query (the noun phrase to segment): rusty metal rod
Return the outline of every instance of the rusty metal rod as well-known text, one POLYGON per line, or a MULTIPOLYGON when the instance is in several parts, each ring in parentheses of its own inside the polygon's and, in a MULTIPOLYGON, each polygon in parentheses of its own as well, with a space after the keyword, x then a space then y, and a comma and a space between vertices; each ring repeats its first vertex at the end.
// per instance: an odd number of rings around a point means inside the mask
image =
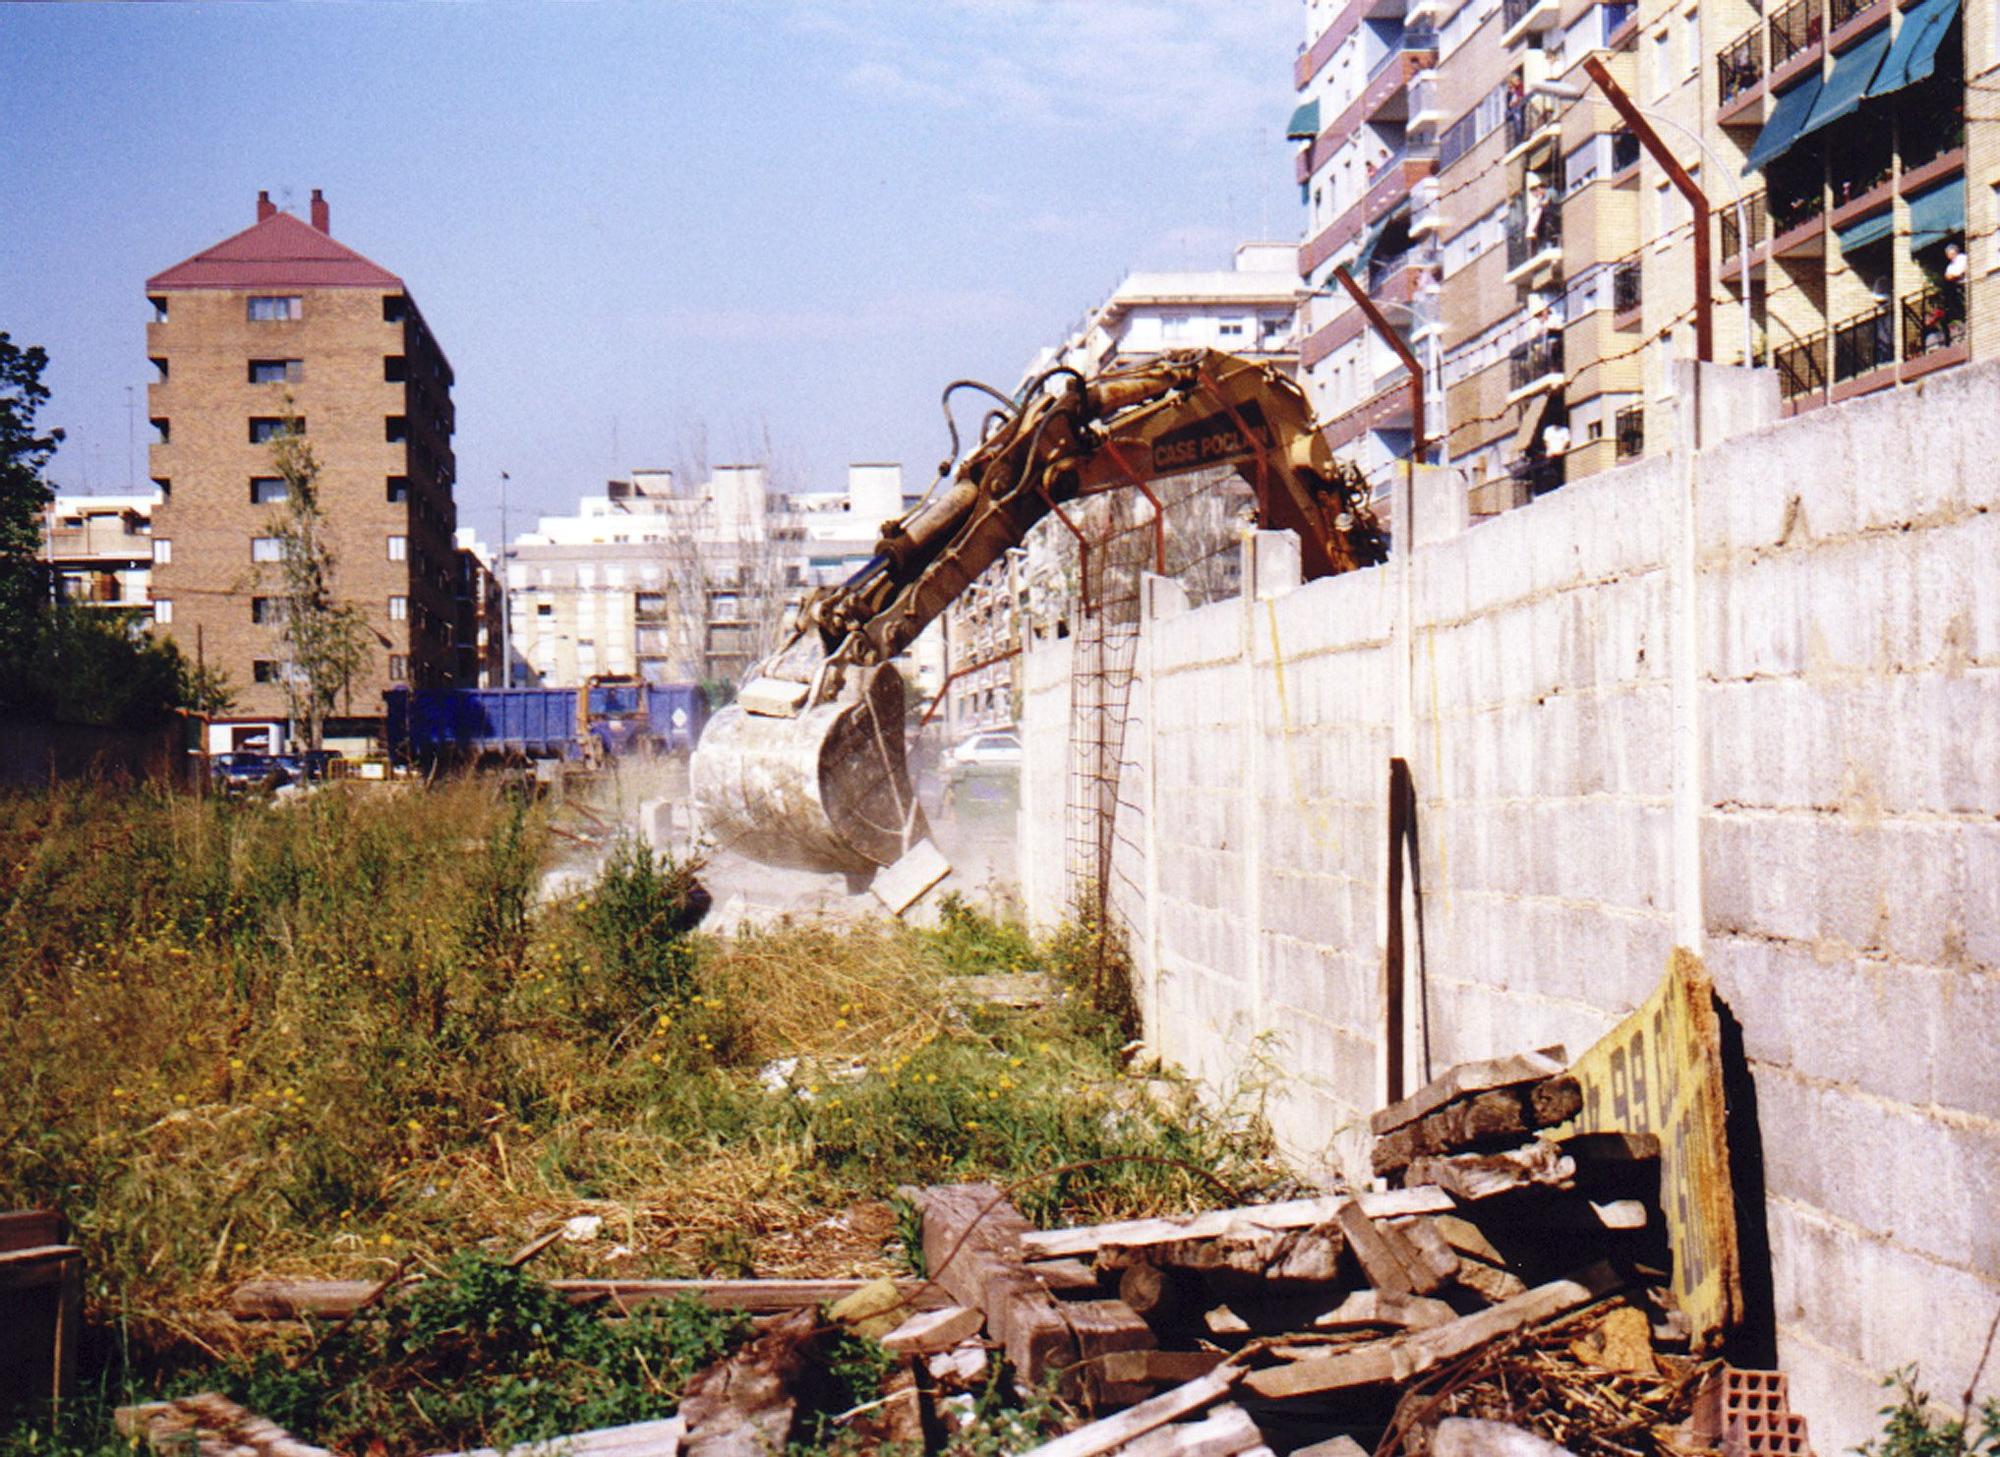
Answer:
POLYGON ((1406 342, 1391 326, 1374 301, 1343 267, 1336 267, 1334 275, 1377 333, 1399 357, 1409 374, 1412 422, 1412 468, 1424 458, 1426 448, 1424 400, 1425 378, 1416 358, 1406 342))

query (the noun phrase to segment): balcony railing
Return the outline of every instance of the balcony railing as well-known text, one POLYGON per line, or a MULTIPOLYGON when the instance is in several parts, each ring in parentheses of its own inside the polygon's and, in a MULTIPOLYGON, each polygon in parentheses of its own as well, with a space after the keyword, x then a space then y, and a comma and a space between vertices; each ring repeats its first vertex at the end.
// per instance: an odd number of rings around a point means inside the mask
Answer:
POLYGON ((1545 494, 1563 485, 1565 480, 1565 460, 1561 457, 1550 458, 1533 457, 1517 460, 1509 471, 1510 478, 1526 489, 1526 494, 1532 497, 1545 494))
POLYGON ((1884 303, 1864 314, 1838 325, 1833 332, 1833 380, 1837 383, 1858 377, 1880 367, 1895 363, 1894 338, 1890 305, 1884 303))
POLYGON ((1818 188, 1815 174, 1813 190, 1804 196, 1767 198, 1768 214, 1774 237, 1781 235, 1810 222, 1824 213, 1825 207, 1824 199, 1818 188))
POLYGON ((1529 96, 1511 103, 1506 113, 1507 145, 1509 150, 1518 147, 1555 120, 1554 104, 1549 98, 1541 96, 1529 96))
POLYGON ((1514 348, 1509 355, 1509 392, 1523 390, 1535 382, 1549 376, 1562 374, 1564 369, 1563 336, 1559 333, 1549 333, 1514 348))
POLYGON ((1644 406, 1636 405, 1617 411, 1614 424, 1615 454, 1617 459, 1629 459, 1643 455, 1645 446, 1644 423, 1644 406))
POLYGON ((1764 78, 1761 21, 1717 55, 1719 104, 1726 106, 1736 98, 1756 86, 1764 78))
POLYGON ((1503 0, 1503 17, 1502 34, 1510 31, 1536 7, 1542 0, 1503 0))
MULTIPOLYGON (((1766 240, 1768 224, 1765 193, 1759 191, 1744 200, 1744 220, 1749 232, 1748 246, 1753 249, 1759 246, 1766 240)), ((1721 227, 1721 255, 1725 260, 1736 256, 1742 251, 1743 241, 1739 236, 1739 227, 1736 208, 1733 204, 1718 208, 1721 227)))
POLYGON ((1829 0, 1829 12, 1828 25, 1830 30, 1837 31, 1843 26, 1879 2, 1879 0, 1829 0))
POLYGON ((1612 282, 1613 312, 1621 314, 1639 308, 1642 301, 1641 282, 1641 265, 1635 261, 1619 265, 1614 271, 1612 282))
POLYGON ((1948 283, 1941 285, 1932 285, 1905 297, 1902 303, 1902 354, 1905 361, 1964 342, 1966 335, 1966 303, 1963 284, 1948 283))
POLYGON ((1773 358, 1779 377, 1781 396, 1788 400, 1804 395, 1823 393, 1826 384, 1825 367, 1826 334, 1820 332, 1776 350, 1773 358))
POLYGON ((1820 0, 1793 0, 1769 18, 1769 67, 1774 72, 1823 38, 1820 0))
POLYGON ((1406 268, 1420 265, 1430 260, 1434 250, 1419 243, 1387 257, 1379 255, 1371 258, 1368 269, 1368 288, 1371 293, 1378 291, 1406 268))
POLYGON ((1507 258, 1510 271, 1545 252, 1560 248, 1562 234, 1560 204, 1544 204, 1532 226, 1524 213, 1515 213, 1509 216, 1507 231, 1507 258))

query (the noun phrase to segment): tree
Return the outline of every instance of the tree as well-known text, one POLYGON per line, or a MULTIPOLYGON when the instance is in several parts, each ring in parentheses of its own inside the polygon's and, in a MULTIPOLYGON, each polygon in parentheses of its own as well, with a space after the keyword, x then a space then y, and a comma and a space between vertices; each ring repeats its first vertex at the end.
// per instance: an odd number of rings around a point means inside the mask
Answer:
POLYGON ((29 650, 39 617, 48 602, 48 578, 40 557, 43 514, 54 493, 41 474, 64 435, 60 429, 37 435, 35 417, 50 395, 40 379, 48 358, 41 346, 17 347, 6 332, 0 330, 0 659, 13 659, 29 650))
POLYGON ((284 428, 271 444, 274 467, 287 485, 285 511, 275 530, 279 543, 281 638, 287 652, 282 675, 295 734, 301 720, 305 726, 305 748, 316 751, 322 747, 324 723, 337 695, 366 667, 369 651, 367 622, 356 604, 336 600, 334 589, 337 562, 319 500, 320 468, 287 397, 284 428))

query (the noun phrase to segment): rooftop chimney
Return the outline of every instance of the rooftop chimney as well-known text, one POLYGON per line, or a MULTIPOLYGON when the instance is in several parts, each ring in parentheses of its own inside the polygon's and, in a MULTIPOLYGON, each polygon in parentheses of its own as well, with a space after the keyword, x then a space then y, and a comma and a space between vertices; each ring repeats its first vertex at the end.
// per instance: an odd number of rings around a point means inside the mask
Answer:
POLYGON ((260 190, 257 199, 257 221, 261 222, 270 218, 276 213, 277 208, 271 201, 268 190, 260 190))
POLYGON ((322 190, 315 188, 311 196, 311 211, 310 215, 312 227, 321 232, 330 234, 330 222, 329 207, 322 194, 322 190))

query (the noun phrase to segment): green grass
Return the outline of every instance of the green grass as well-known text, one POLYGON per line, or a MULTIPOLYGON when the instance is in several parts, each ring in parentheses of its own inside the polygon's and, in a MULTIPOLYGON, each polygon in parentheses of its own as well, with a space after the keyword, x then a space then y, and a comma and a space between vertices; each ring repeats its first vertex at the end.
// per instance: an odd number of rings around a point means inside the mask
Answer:
MULTIPOLYGON (((722 939, 685 931, 697 871, 624 846, 585 893, 529 909, 553 844, 540 813, 468 784, 436 790, 330 792, 290 805, 88 790, 0 798, 0 1060, 0 1202, 62 1209, 87 1253, 94 1399, 77 1403, 63 1430, 29 1424, 0 1439, 0 1452, 95 1450, 103 1403, 297 1356, 297 1339, 215 1315, 229 1287, 257 1276, 377 1278, 402 1264, 452 1280, 574 1213, 602 1215, 604 1239, 542 1254, 535 1275, 874 1275, 898 1268, 898 1215, 884 1202, 897 1184, 996 1179, 1033 1218, 1055 1223, 1200 1207, 1269 1182, 1268 1145, 1255 1120, 1213 1116, 1124 1072, 1117 999, 1102 996, 1103 946, 1077 933, 1047 945, 954 904, 937 930, 802 923, 722 939), (1029 1013, 953 1007, 946 991, 958 975, 1048 970, 1077 989, 1060 1004, 1029 1013)), ((519 1394, 483 1407, 539 1421, 519 1394)), ((282 1384, 245 1389, 258 1401, 284 1401, 282 1384)))

